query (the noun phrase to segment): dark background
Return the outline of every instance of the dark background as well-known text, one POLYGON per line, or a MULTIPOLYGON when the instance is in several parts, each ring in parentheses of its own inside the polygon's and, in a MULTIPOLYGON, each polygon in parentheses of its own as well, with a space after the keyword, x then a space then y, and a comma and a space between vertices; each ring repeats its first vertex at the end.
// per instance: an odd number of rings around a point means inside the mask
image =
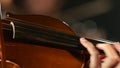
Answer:
MULTIPOLYGON (((119 40, 120 42, 120 29, 119 31, 120 27, 120 0, 111 0, 111 1, 113 5, 112 6, 113 8, 109 11, 106 13, 102 13, 104 14, 97 15, 93 17, 90 17, 83 20, 89 20, 87 19, 95 21, 97 25, 98 28, 101 28, 105 30, 107 35, 107 38, 111 40, 119 40)), ((70 8, 73 7, 80 5, 82 5, 91 1, 95 1, 93 0, 67 0, 62 9, 65 10, 70 8)), ((24 0, 14 0, 14 3, 17 5, 15 6, 22 7, 22 4, 24 0)))
POLYGON ((119 40, 120 42, 120 0, 112 0, 113 5, 113 9, 110 11, 104 14, 96 16, 97 17, 90 18, 95 21, 96 21, 98 27, 103 28, 106 30, 108 39, 113 40, 119 40))
MULTIPOLYGON (((100 28, 101 28, 105 30, 107 35, 107 38, 110 40, 116 40, 114 41, 118 40, 117 41, 119 40, 120 42, 120 0, 111 0, 111 1, 113 5, 112 4, 113 8, 111 10, 106 13, 103 13, 103 14, 88 18, 84 19, 85 20, 89 20, 87 19, 95 21, 99 29, 100 28)), ((66 5, 65 9, 67 7, 68 8, 73 7, 78 5, 88 3, 86 2, 95 1, 93 0, 75 0, 74 2, 71 0, 68 2, 72 2, 67 5, 66 5)))

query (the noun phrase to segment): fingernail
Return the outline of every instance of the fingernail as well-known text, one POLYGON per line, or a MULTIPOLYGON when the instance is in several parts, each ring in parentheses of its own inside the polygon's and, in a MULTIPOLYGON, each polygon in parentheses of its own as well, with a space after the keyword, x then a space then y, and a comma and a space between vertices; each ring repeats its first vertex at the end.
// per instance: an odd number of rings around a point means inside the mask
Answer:
POLYGON ((116 44, 120 44, 120 42, 116 42, 116 44))
POLYGON ((83 42, 84 42, 88 41, 84 38, 79 39, 83 42))
POLYGON ((112 44, 116 45, 120 45, 120 43, 119 42, 115 42, 112 44))

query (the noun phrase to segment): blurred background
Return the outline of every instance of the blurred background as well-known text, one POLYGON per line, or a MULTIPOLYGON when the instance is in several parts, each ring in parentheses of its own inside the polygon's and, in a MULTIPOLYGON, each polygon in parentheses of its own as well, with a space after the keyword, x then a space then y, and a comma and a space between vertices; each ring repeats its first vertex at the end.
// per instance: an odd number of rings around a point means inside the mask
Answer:
POLYGON ((28 14, 43 15, 47 15, 52 17, 57 18, 61 20, 66 22, 76 33, 78 35, 83 37, 98 38, 103 38, 111 40, 120 41, 120 22, 120 0, 3 0, 1 1, 2 5, 2 10, 8 12, 10 12, 16 14, 28 14))

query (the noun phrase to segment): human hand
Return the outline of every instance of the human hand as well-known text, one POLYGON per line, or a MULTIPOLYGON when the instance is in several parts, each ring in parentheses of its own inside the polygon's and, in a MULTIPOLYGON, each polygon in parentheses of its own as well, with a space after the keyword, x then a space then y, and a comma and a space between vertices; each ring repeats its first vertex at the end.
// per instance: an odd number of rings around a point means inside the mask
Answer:
POLYGON ((86 48, 87 48, 88 51, 90 55, 90 59, 89 68, 120 68, 120 56, 117 54, 120 53, 120 43, 116 42, 118 43, 114 43, 114 46, 112 43, 112 45, 104 43, 105 44, 101 43, 103 44, 98 44, 95 46, 90 42, 83 38, 80 38, 80 41, 82 45, 86 48), (98 49, 103 50, 104 54, 105 55, 101 55, 98 49))

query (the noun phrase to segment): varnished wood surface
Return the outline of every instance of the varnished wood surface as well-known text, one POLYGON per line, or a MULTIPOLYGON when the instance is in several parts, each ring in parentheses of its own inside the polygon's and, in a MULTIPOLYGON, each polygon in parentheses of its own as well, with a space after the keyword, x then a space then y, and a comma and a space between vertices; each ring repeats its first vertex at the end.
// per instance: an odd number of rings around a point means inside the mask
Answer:
MULTIPOLYGON (((85 55, 80 52, 76 53, 76 56, 67 50, 57 48, 47 47, 43 45, 39 46, 38 46, 35 44, 25 43, 17 41, 11 40, 7 40, 6 38, 4 43, 5 47, 5 53, 6 59, 16 63, 22 68, 82 68, 83 64, 84 66, 85 59, 85 55)), ((28 15, 22 16, 12 15, 9 17, 15 17, 15 18, 27 21, 31 21, 29 22, 39 24, 45 25, 51 29, 54 29, 62 32, 65 33, 73 34, 74 36, 74 33, 71 28, 62 23, 56 19, 54 19, 47 17, 49 18, 38 16, 28 15)))

